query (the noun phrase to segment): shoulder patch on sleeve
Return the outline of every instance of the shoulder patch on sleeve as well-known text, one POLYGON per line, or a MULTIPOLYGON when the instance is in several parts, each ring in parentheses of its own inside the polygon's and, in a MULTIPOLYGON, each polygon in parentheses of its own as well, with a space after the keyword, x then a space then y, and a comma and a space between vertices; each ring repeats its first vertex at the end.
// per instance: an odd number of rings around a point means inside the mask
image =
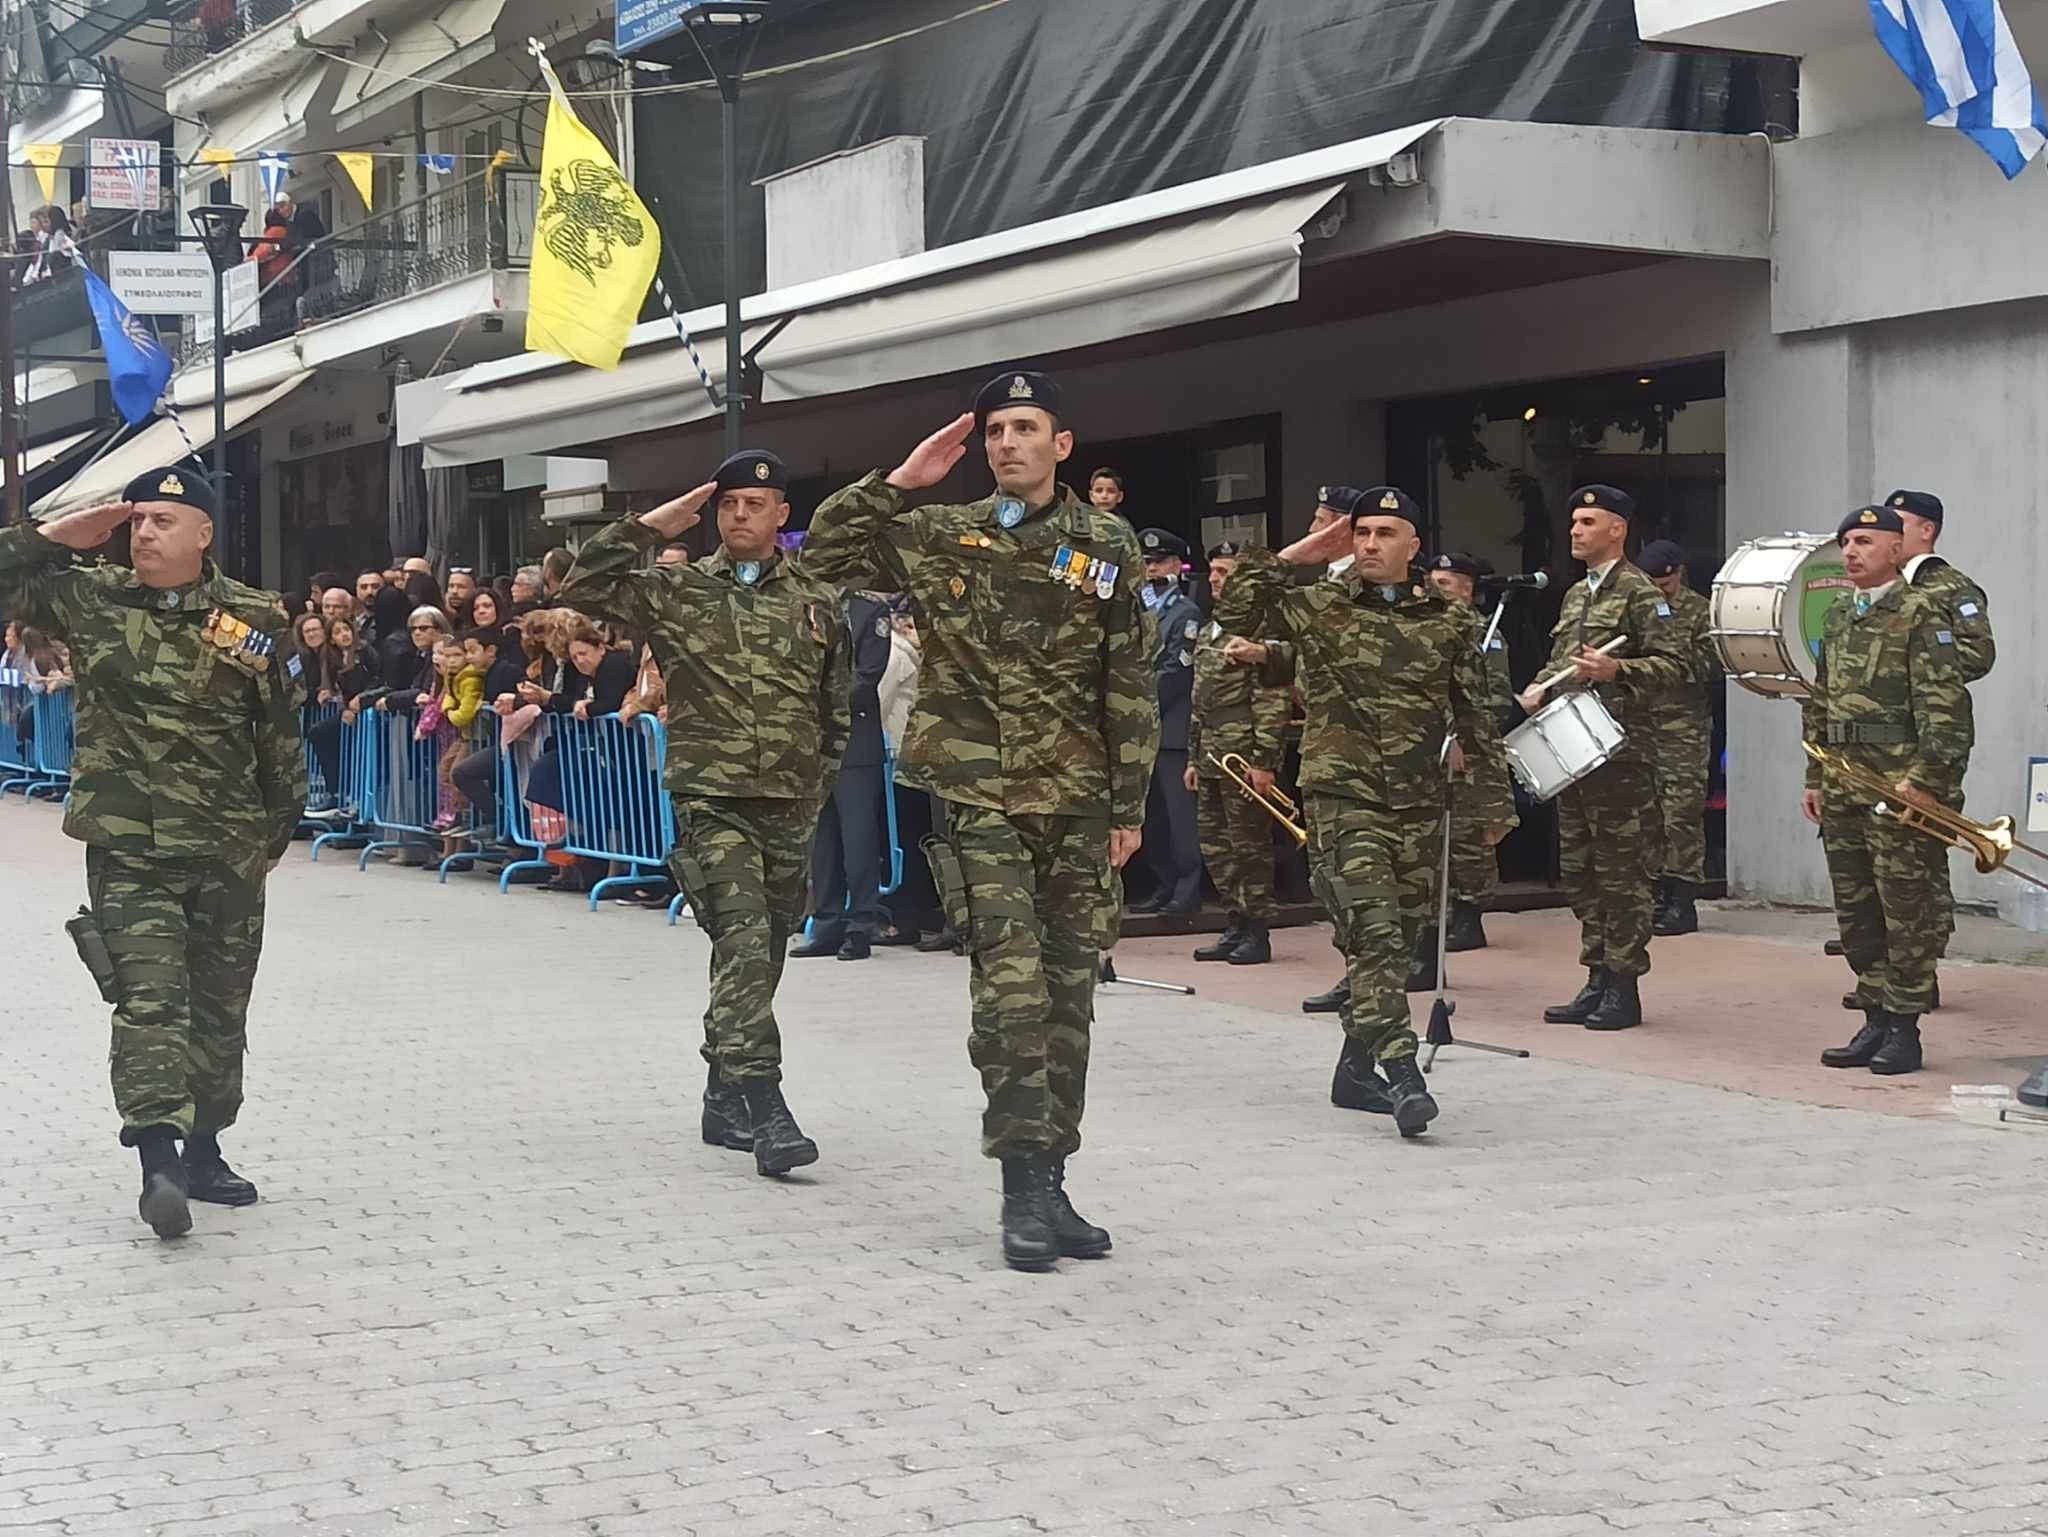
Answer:
POLYGON ((1656 606, 1656 612, 1659 617, 1668 618, 1672 616, 1672 610, 1670 606, 1667 602, 1659 601, 1656 606))
POLYGON ((1966 601, 1958 606, 1958 613, 1964 617, 1975 617, 1980 611, 1979 605, 1973 601, 1966 601))
POLYGON ((1943 629, 1935 632, 1937 643, 1946 646, 1953 645, 1953 636, 1951 631, 1943 629))
POLYGON ((1505 649, 1504 641, 1497 633, 1488 644, 1487 649, 1491 651, 1500 651, 1505 649))

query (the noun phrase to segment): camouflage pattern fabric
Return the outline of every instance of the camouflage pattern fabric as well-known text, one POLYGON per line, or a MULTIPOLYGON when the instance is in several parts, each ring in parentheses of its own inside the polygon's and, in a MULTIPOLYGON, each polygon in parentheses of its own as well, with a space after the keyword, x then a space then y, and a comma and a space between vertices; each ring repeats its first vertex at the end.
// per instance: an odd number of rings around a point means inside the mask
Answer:
POLYGON ((1668 600, 1673 621, 1683 640, 1688 665, 1683 683, 1652 701, 1647 746, 1654 782, 1655 809, 1648 828, 1654 841, 1650 864, 1652 874, 1697 885, 1705 880, 1704 819, 1712 740, 1711 687, 1724 672, 1711 638, 1711 611, 1707 599, 1686 586, 1668 600))
POLYGON ((293 659, 285 611, 276 595, 234 582, 208 561, 197 584, 163 592, 145 586, 125 567, 76 565, 70 552, 23 524, 0 530, 0 610, 40 627, 69 644, 76 685, 76 746, 64 830, 89 845, 132 855, 217 859, 252 881, 285 852, 304 809, 306 773, 289 667, 293 659))
POLYGON ((1115 940, 1121 889, 1105 853, 1111 822, 1107 816, 1011 815, 969 803, 946 803, 946 841, 959 868, 961 889, 945 891, 949 914, 966 939, 972 1008, 970 1058, 981 1075, 986 1101, 981 1147, 986 1156, 1000 1158, 1046 1150, 1065 1157, 1080 1147, 1094 1001, 1102 951, 1115 940))
POLYGON ((814 515, 802 555, 804 571, 835 586, 910 593, 916 603, 925 657, 897 777, 952 802, 1020 815, 1094 815, 1106 812, 1113 827, 1141 827, 1159 732, 1152 645, 1137 592, 1144 578, 1136 534, 1124 519, 1097 511, 1068 492, 1006 531, 996 519, 997 499, 912 509, 879 471, 830 498, 814 515))
MULTIPOLYGON (((1496 848, 1485 840, 1494 826, 1516 827, 1520 820, 1504 755, 1476 769, 1471 763, 1452 780, 1451 893, 1455 900, 1484 908, 1498 886, 1499 865, 1496 848)), ((1482 658, 1487 689, 1486 706, 1496 723, 1510 718, 1514 705, 1506 647, 1497 635, 1482 658)))
MULTIPOLYGON (((1909 579, 1911 587, 1937 604, 1942 611, 1943 625, 1952 634, 1965 683, 1973 683, 1986 676, 1996 662, 1996 652, 1986 596, 1977 584, 1941 557, 1932 555, 1916 563, 1909 579)), ((1946 954, 1947 942, 1954 932, 1954 902, 1950 873, 1951 861, 1943 854, 1935 896, 1941 910, 1943 937, 1941 953, 1946 954)))
MULTIPOLYGON (((1860 618, 1849 601, 1838 602, 1827 614, 1813 695, 1801 703, 1804 738, 1827 747, 1890 784, 1902 781, 1959 810, 1962 780, 1974 742, 1974 716, 1959 643, 1943 604, 1916 587, 1894 582, 1860 618)), ((1921 1013, 1931 1000, 1935 962, 1944 950, 1952 922, 1946 850, 1938 840, 1871 816, 1871 796, 1852 789, 1809 759, 1805 785, 1823 791, 1823 830, 1845 956, 1858 974, 1858 997, 1904 1013, 1921 1013)))
POLYGON ((844 755, 850 732, 850 656, 841 594, 778 553, 765 562, 754 585, 738 581, 734 563, 723 550, 690 565, 648 569, 645 564, 665 538, 632 516, 606 527, 582 548, 560 592, 560 602, 587 615, 613 621, 646 638, 667 689, 665 788, 675 794, 821 803, 844 755))
POLYGON ((1198 817, 1203 857, 1215 886, 1229 909, 1260 925, 1270 925, 1277 913, 1274 880, 1273 819, 1229 780, 1212 774, 1198 778, 1198 817))
MULTIPOLYGON (((1563 597, 1560 618, 1552 630, 1553 648, 1544 676, 1568 666, 1581 647, 1596 648, 1620 635, 1628 642, 1617 655, 1619 674, 1614 682, 1595 686, 1595 691, 1627 736, 1617 758, 1647 762, 1648 745, 1655 732, 1656 710, 1666 696, 1687 681, 1692 669, 1688 644, 1671 605, 1646 575, 1626 560, 1617 561, 1595 590, 1586 579, 1574 583, 1563 597)), ((1552 688, 1546 697, 1553 699, 1586 686, 1569 677, 1552 688)))
POLYGON ((1209 759, 1239 753, 1253 766, 1278 774, 1284 760, 1286 727, 1292 710, 1288 686, 1271 683, 1259 667, 1231 664, 1224 659, 1224 647, 1235 637, 1213 621, 1199 631, 1195 648, 1193 706, 1188 746, 1189 758, 1201 778, 1221 778, 1221 772, 1209 759))
POLYGON ((1350 995, 1341 1015, 1345 1032, 1381 1063, 1415 1055, 1416 1047, 1405 984, 1418 936, 1429 921, 1441 822, 1392 815, 1338 795, 1319 794, 1309 803, 1310 863, 1319 901, 1333 923, 1333 943, 1345 959, 1350 995))
POLYGON ((121 1140, 131 1146, 138 1131, 155 1126, 173 1127, 180 1136, 217 1132, 234 1124, 242 1101, 247 1012, 263 939, 264 883, 218 860, 167 858, 87 846, 88 900, 114 966, 116 991, 110 1060, 113 1093, 123 1124, 121 1140))
POLYGON ((671 796, 677 832, 669 867, 711 945, 709 995, 702 1054, 728 1082, 780 1081, 782 1052, 773 1006, 790 939, 802 927, 817 806, 785 797, 671 796))

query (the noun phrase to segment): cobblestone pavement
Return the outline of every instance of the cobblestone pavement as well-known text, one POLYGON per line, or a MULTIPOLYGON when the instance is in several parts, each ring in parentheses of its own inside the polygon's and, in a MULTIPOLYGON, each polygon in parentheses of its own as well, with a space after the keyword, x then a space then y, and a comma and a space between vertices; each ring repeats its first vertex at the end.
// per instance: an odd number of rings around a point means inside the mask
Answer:
POLYGON ((46 807, 0 806, 0 909, 11 914, 0 1023, 10 1214, 0 1252, 0 1534, 148 1537, 512 1532, 587 1537, 783 1534, 1157 1534, 2024 1533, 2048 1527, 2041 1140, 1957 1124, 1780 1102, 1590 1066, 1448 1054, 1434 1077, 1446 1113, 1424 1142, 1326 1104, 1333 1027, 1236 1004, 1122 990, 1104 994, 1087 1147, 1071 1169, 1081 1209, 1115 1229, 1115 1256, 1032 1278, 999 1264, 994 1170, 977 1156, 960 962, 889 951, 862 965, 792 962, 783 996, 793 1105, 825 1152, 812 1177, 772 1183, 695 1135, 703 942, 651 915, 404 871, 294 854, 274 881, 246 1116, 227 1148, 266 1196, 247 1211, 200 1208, 190 1238, 164 1245, 140 1226, 104 1083, 105 1015, 56 926, 79 890, 78 859, 46 807))

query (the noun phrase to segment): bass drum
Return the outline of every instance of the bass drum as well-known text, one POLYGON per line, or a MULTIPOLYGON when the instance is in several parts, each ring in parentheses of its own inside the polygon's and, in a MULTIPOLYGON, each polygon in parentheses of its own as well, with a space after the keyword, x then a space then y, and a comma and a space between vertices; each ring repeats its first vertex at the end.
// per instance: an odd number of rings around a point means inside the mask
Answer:
POLYGON ((1754 693, 1767 697, 1801 699, 1809 697, 1817 675, 1817 661, 1827 613, 1852 586, 1846 575, 1835 535, 1797 532, 1750 540, 1731 553, 1713 582, 1710 606, 1710 635, 1729 678, 1754 693))

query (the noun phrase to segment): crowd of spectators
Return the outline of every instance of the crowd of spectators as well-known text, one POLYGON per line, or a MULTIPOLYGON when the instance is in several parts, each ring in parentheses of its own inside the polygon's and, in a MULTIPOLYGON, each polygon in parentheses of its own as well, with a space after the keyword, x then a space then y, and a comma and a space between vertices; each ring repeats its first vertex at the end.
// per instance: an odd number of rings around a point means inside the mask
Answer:
POLYGON ((35 699, 70 688, 73 682, 68 650, 61 642, 24 623, 9 618, 5 623, 4 644, 0 644, 0 760, 26 766, 34 761, 35 699))
POLYGON ((55 278, 75 266, 79 262, 78 247, 72 219, 60 205, 50 204, 31 210, 27 229, 18 231, 14 239, 14 255, 23 259, 17 273, 16 283, 25 286, 55 278))

